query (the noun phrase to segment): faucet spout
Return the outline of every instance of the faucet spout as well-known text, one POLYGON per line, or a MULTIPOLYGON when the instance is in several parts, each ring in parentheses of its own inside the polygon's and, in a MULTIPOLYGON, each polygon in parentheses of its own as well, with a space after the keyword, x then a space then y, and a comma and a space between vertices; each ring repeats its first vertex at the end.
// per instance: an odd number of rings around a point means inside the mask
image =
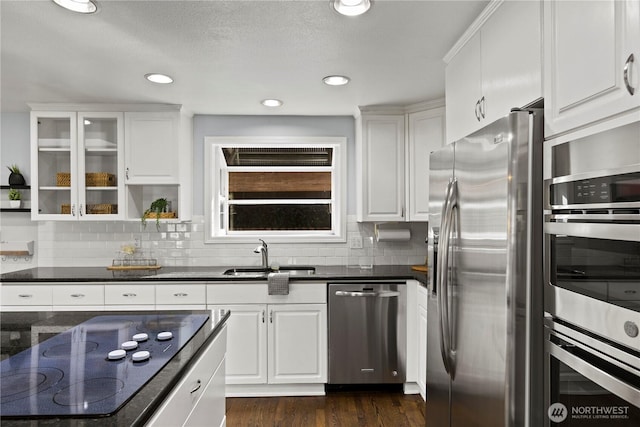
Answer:
POLYGON ((261 243, 262 244, 254 249, 254 253, 260 253, 262 256, 262 268, 267 269, 269 268, 268 253, 268 246, 264 240, 260 239, 259 239, 261 243))

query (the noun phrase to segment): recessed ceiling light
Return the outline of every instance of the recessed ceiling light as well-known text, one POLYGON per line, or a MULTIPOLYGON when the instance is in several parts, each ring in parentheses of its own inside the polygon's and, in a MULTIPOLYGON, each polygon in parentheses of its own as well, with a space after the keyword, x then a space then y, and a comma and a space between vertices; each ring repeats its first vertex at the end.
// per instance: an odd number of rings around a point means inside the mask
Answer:
POLYGON ((261 101, 262 105, 269 107, 278 107, 283 105, 283 103, 281 100, 275 99, 266 99, 261 101))
POLYGON ((334 86, 338 86, 345 85, 350 82, 350 78, 346 76, 338 75, 330 75, 323 78, 323 82, 328 85, 334 86))
POLYGON ((331 0, 334 9, 339 13, 343 15, 350 16, 355 16, 363 14, 368 11, 371 6, 371 0, 331 0))
POLYGON ((145 78, 150 81, 154 83, 163 84, 169 84, 173 82, 173 78, 167 75, 156 73, 150 73, 145 75, 145 78))
POLYGON ((68 10, 79 13, 88 14, 95 13, 97 10, 97 6, 95 2, 91 0, 52 0, 57 4, 62 7, 68 10))

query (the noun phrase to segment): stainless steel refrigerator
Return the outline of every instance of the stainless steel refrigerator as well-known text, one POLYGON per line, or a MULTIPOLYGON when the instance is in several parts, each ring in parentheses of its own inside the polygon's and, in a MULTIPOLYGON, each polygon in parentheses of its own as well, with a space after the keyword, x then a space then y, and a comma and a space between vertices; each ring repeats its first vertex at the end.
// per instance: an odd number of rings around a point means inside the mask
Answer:
POLYGON ((428 308, 426 426, 431 427, 465 427, 542 426, 543 324, 542 301, 542 110, 533 109, 515 111, 475 133, 431 154, 430 161, 428 258, 430 275, 428 308))

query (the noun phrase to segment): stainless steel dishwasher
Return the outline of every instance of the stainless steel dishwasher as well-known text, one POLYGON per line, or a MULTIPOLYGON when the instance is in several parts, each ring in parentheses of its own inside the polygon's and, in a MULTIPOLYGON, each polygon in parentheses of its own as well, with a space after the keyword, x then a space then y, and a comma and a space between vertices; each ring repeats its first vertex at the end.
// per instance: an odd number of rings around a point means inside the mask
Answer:
POLYGON ((406 375, 406 286, 404 282, 343 282, 328 284, 329 340, 329 384, 377 384, 404 383, 406 375))

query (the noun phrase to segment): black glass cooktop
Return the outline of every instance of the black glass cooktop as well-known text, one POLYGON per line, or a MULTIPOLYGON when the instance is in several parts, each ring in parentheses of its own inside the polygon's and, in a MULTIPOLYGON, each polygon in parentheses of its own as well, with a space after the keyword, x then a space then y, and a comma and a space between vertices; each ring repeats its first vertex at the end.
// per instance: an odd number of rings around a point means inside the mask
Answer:
POLYGON ((0 416, 5 417, 94 416, 109 415, 115 412, 158 372, 193 336, 210 317, 203 314, 178 314, 162 315, 150 314, 129 316, 113 315, 97 316, 26 350, 0 362, 0 416))

